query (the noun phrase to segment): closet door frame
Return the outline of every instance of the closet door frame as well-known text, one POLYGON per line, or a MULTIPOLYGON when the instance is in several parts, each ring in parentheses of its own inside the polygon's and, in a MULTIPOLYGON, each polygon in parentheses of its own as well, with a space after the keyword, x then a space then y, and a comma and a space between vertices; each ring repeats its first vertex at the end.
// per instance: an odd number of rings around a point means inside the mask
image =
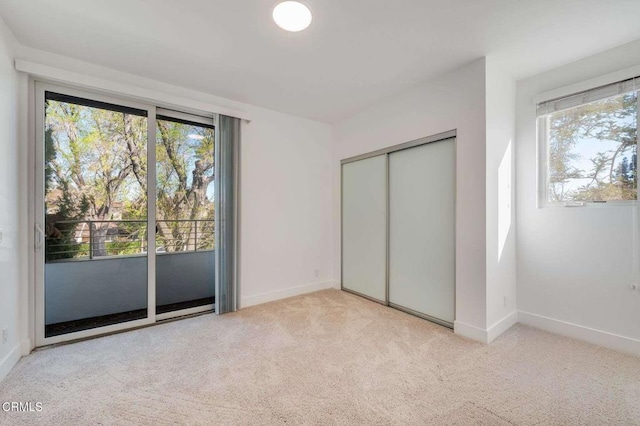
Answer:
POLYGON ((452 130, 403 143, 367 153, 362 154, 341 160, 340 183, 341 190, 340 227, 340 240, 341 286, 342 290, 427 320, 452 329, 454 324, 389 302, 390 266, 390 213, 389 154, 399 151, 416 147, 427 144, 453 139, 454 149, 454 155, 456 159, 456 169, 454 173, 454 187, 456 191, 454 195, 454 230, 453 234, 454 260, 453 288, 454 296, 453 312, 456 319, 456 297, 457 241, 457 130, 452 130), (343 219, 344 213, 343 192, 344 182, 343 165, 381 155, 385 155, 385 180, 386 210, 385 249, 386 253, 385 278, 385 300, 381 301, 344 287, 343 283, 344 259, 344 229, 343 219))

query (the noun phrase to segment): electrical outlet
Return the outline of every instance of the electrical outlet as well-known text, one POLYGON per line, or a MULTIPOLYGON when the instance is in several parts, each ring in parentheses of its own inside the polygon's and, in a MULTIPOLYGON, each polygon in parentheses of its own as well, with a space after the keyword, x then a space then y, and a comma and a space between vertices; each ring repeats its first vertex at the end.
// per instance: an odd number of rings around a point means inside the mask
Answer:
POLYGON ((503 299, 503 306, 506 307, 507 307, 507 296, 504 296, 503 299))
POLYGON ((3 230, 4 229, 0 228, 0 244, 2 244, 3 240, 3 230))
POLYGON ((319 270, 317 269, 315 269, 314 272, 316 278, 319 277, 319 270))
POLYGON ((8 327, 4 327, 2 331, 2 344, 5 344, 7 342, 8 338, 8 327))

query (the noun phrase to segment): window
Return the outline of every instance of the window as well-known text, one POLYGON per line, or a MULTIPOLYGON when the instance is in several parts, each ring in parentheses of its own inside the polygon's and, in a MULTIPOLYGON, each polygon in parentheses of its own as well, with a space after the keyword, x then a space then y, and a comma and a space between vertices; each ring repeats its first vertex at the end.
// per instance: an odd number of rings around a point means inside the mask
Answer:
POLYGON ((172 253, 188 251, 214 250, 214 126, 191 122, 175 118, 158 115, 156 122, 156 161, 157 215, 156 251, 164 253, 172 253))
POLYGON ((53 262, 144 254, 147 249, 146 222, 147 209, 146 176, 147 111, 46 91, 45 96, 45 227, 46 231, 45 262, 53 262))
POLYGON ((552 204, 579 205, 583 203, 600 203, 618 201, 638 201, 637 151, 638 137, 638 91, 640 87, 640 79, 636 78, 601 87, 563 98, 540 103, 537 108, 539 143, 543 156, 541 187, 544 191, 543 200, 552 204))

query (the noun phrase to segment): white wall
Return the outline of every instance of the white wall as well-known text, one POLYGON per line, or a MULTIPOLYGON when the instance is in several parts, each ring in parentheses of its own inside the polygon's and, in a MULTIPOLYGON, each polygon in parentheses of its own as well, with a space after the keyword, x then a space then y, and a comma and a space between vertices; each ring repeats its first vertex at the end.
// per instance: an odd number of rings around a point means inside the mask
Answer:
POLYGON ((583 208, 537 208, 536 130, 535 95, 640 64, 640 40, 522 81, 517 83, 517 235, 517 279, 518 305, 520 321, 640 354, 640 292, 628 289, 638 268, 633 263, 634 240, 637 246, 639 235, 633 229, 633 208, 607 206, 583 208))
MULTIPOLYGON (((106 81, 106 86, 131 85, 157 95, 164 99, 175 99, 177 104, 192 101, 196 104, 218 105, 243 111, 251 116, 251 122, 242 122, 240 190, 240 247, 239 298, 241 307, 315 290, 335 286, 331 272, 331 126, 313 121, 193 91, 34 49, 19 47, 16 54, 17 58, 89 76, 86 81, 106 81)), ((26 297, 21 303, 24 334, 30 334, 33 327, 24 325, 29 319, 26 297)), ((19 214, 26 218, 27 208, 25 203, 19 214)), ((31 228, 25 223, 21 228, 25 234, 31 228)), ((25 83, 22 96, 27 99, 25 83)))
POLYGON ((485 281, 486 276, 485 191, 485 59, 480 59, 389 99, 379 102, 335 126, 334 133, 332 165, 333 169, 333 278, 339 280, 340 270, 340 160, 352 156, 457 128, 457 184, 456 289, 456 331, 481 341, 486 330, 485 281))
POLYGON ((327 125, 271 111, 257 109, 252 111, 252 122, 242 127, 241 178, 241 260, 240 285, 241 307, 335 285, 331 280, 331 127, 327 125))
POLYGON ((0 18, 0 227, 4 233, 0 246, 0 381, 20 358, 19 314, 20 286, 24 279, 24 270, 22 262, 25 247, 23 245, 23 230, 26 224, 22 219, 22 210, 26 205, 24 194, 20 192, 21 168, 25 166, 20 163, 21 151, 18 138, 19 84, 19 77, 13 66, 13 54, 16 44, 15 40, 3 21, 0 18), (8 335, 7 341, 2 343, 2 331, 6 328, 8 335))
POLYGON ((492 57, 486 57, 486 212, 486 251, 487 273, 487 328, 490 334, 489 341, 517 322, 516 299, 516 248, 515 199, 515 176, 513 164, 515 147, 515 109, 516 91, 515 82, 500 63, 492 57))

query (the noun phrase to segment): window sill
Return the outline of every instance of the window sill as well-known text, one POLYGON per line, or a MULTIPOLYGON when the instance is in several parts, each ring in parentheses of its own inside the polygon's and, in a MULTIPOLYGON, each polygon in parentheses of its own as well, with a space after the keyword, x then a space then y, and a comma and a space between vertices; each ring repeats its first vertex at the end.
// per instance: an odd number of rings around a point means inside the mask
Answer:
POLYGON ((570 205, 562 202, 539 202, 537 207, 540 209, 589 209, 630 207, 640 207, 640 201, 636 200, 631 200, 629 201, 617 201, 595 202, 585 202, 581 205, 570 205))

